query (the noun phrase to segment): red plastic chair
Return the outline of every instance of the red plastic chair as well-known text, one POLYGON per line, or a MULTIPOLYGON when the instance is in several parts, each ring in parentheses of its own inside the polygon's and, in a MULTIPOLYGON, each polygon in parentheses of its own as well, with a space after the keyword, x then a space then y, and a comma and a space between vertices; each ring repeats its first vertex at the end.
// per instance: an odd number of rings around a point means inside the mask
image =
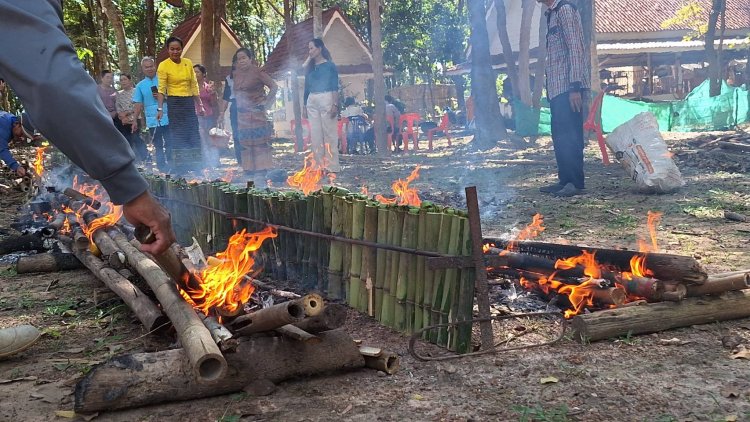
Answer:
MULTIPOLYGON (((307 119, 302 119, 303 135, 303 144, 302 151, 307 150, 311 145, 311 125, 307 119), (305 137, 305 130, 307 130, 307 134, 305 137)), ((292 138, 295 139, 296 122, 293 118, 290 123, 292 138)), ((295 148, 295 152, 300 152, 299 146, 295 140, 294 144, 295 148)))
POLYGON ((408 152, 408 142, 410 138, 413 140, 413 145, 415 150, 419 149, 418 146, 418 139, 419 129, 418 124, 421 118, 421 116, 417 113, 405 113, 401 115, 399 122, 399 128, 403 128, 406 125, 405 129, 402 133, 404 152, 408 152))
POLYGON ((347 146, 346 126, 347 128, 349 123, 349 118, 343 117, 338 120, 337 132, 339 141, 339 152, 342 154, 348 154, 347 146))
POLYGON ((447 113, 442 116, 439 126, 428 130, 426 134, 428 139, 428 148, 431 152, 433 149, 433 138, 435 133, 439 131, 443 132, 448 141, 448 146, 451 147, 451 139, 449 133, 449 129, 450 123, 448 114, 447 113))
POLYGON ((606 165, 610 164, 608 153, 603 134, 602 128, 597 121, 598 110, 601 108, 603 101, 604 91, 601 91, 594 100, 589 112, 588 117, 583 127, 585 131, 593 131, 596 133, 597 139, 602 155, 603 164, 606 165))

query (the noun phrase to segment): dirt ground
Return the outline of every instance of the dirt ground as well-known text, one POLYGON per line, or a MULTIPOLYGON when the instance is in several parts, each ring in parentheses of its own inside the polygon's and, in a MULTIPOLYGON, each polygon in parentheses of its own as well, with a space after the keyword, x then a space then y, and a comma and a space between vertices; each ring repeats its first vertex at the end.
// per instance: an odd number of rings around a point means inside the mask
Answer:
MULTIPOLYGON (((750 420, 750 361, 732 358, 726 343, 750 343, 750 321, 743 319, 582 345, 566 339, 556 345, 438 363, 417 361, 407 353, 407 337, 353 311, 345 329, 365 343, 400 353, 402 370, 392 377, 365 370, 283 382, 272 395, 257 398, 244 393, 101 414, 96 419, 111 421, 250 421, 257 420, 308 421, 346 420, 359 421, 739 421, 750 420)), ((664 213, 657 231, 660 251, 695 256, 713 273, 750 268, 750 224, 723 220, 722 209, 750 214, 750 176, 747 171, 748 154, 710 155, 694 147, 691 134, 667 134, 668 143, 688 184, 679 192, 667 195, 638 194, 620 165, 603 166, 593 143, 586 149, 586 194, 565 200, 540 194, 537 187, 555 180, 555 168, 549 137, 523 145, 505 144, 489 151, 475 152, 467 147, 468 138, 459 138, 450 149, 442 139, 434 151, 388 157, 344 156, 336 184, 356 190, 365 185, 371 193, 390 193, 389 184, 398 177, 405 178, 417 163, 423 168, 415 184, 423 198, 462 207, 464 186, 478 186, 485 236, 500 236, 527 224, 534 213, 544 214, 546 228, 538 240, 615 248, 635 248, 637 237, 646 238, 646 214, 650 209, 664 213)), ((43 329, 43 338, 32 348, 0 364, 0 421, 66 420, 55 412, 71 410, 73 384, 95 364, 115 355, 169 348, 169 340, 147 336, 126 308, 87 271, 18 276, 10 268, 0 272, 0 327, 27 322, 43 329)), ((0 227, 7 228, 23 198, 19 194, 0 197, 0 227)), ((276 144, 278 167, 292 170, 301 167, 302 156, 291 153, 290 143, 276 144)))

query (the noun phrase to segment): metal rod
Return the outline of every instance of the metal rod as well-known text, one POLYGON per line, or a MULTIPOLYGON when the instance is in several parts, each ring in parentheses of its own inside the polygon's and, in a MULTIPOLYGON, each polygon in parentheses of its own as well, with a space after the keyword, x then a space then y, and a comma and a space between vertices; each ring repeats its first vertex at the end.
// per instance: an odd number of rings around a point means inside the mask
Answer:
POLYGON ((178 199, 162 197, 157 197, 158 199, 176 202, 201 208, 214 212, 225 217, 225 218, 250 222, 272 227, 278 230, 320 238, 352 244, 407 253, 435 258, 463 258, 458 256, 443 254, 416 249, 384 244, 362 240, 353 239, 327 234, 292 228, 287 226, 265 222, 264 221, 230 213, 207 206, 178 199))
POLYGON ((483 250, 481 227, 477 191, 475 186, 465 188, 468 215, 472 245, 472 256, 474 261, 475 273, 475 292, 480 318, 485 320, 480 322, 480 330, 481 346, 485 351, 494 348, 494 338, 492 324, 490 317, 489 289, 487 282, 487 275, 483 250))

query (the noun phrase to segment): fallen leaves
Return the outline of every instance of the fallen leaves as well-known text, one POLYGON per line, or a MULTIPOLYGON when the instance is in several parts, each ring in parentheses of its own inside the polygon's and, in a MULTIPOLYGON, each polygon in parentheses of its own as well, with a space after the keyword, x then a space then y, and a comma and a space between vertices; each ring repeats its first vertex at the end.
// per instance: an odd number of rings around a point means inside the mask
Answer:
POLYGON ((553 376, 547 376, 549 377, 544 377, 540 379, 540 383, 543 384, 558 383, 559 381, 559 379, 553 376))

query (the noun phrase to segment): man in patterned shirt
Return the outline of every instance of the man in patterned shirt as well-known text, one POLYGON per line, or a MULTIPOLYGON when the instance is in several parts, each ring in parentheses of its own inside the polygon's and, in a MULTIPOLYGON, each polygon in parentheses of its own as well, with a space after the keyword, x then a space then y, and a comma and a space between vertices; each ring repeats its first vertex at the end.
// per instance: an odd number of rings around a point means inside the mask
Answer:
POLYGON ((584 39, 581 19, 576 7, 567 0, 536 0, 546 5, 547 34, 546 91, 550 103, 552 138, 558 169, 558 183, 540 188, 542 192, 565 197, 577 195, 584 189, 583 154, 584 144, 583 118, 584 104, 590 88, 590 65, 588 53, 584 46, 584 39))

